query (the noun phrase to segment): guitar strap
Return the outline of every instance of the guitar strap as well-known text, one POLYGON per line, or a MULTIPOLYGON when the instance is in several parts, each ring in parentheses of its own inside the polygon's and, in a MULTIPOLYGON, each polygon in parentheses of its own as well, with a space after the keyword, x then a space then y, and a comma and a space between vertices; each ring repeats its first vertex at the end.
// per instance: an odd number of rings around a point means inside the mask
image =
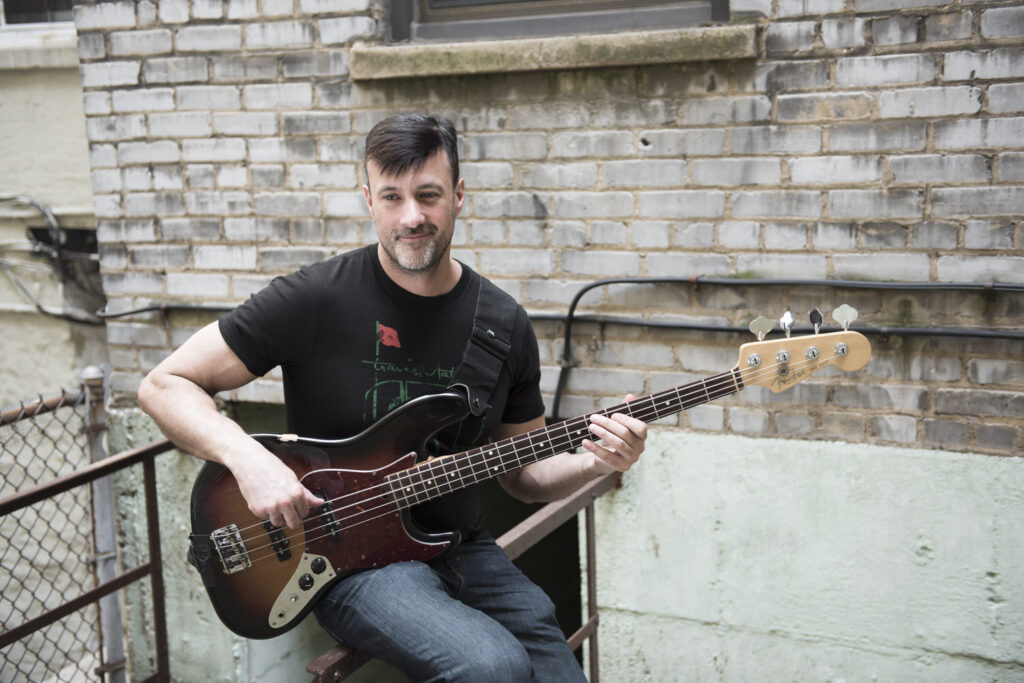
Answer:
POLYGON ((511 340, 517 313, 517 304, 511 296, 481 276, 477 278, 478 284, 477 302, 472 331, 460 364, 448 389, 459 389, 467 395, 470 410, 475 417, 480 417, 488 409, 493 392, 497 385, 502 368, 511 348, 511 340))

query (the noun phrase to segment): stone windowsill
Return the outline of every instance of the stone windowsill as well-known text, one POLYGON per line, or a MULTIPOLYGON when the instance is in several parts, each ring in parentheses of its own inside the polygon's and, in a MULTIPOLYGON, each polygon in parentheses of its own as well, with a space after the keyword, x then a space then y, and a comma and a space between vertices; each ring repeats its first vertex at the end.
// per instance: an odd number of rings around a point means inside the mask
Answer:
POLYGON ((524 39, 388 45, 358 43, 351 48, 350 76, 355 81, 413 77, 521 72, 562 69, 606 67, 752 58, 756 57, 756 25, 744 24, 665 30, 524 39))
POLYGON ((77 68, 79 63, 77 51, 77 38, 74 26, 70 21, 51 24, 12 25, 0 28, 0 71, 9 70, 67 68, 77 68))

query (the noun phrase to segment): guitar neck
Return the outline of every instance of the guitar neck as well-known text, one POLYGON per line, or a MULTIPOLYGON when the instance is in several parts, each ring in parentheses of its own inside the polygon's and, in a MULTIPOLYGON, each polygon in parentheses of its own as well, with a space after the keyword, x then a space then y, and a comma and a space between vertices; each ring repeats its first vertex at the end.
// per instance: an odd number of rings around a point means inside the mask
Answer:
POLYGON ((671 389, 646 396, 580 417, 574 418, 457 454, 436 458, 388 476, 392 499, 400 507, 409 507, 550 457, 580 447, 584 439, 589 438, 590 416, 594 414, 609 416, 615 413, 624 413, 648 423, 656 421, 690 408, 737 393, 745 385, 737 368, 671 389))

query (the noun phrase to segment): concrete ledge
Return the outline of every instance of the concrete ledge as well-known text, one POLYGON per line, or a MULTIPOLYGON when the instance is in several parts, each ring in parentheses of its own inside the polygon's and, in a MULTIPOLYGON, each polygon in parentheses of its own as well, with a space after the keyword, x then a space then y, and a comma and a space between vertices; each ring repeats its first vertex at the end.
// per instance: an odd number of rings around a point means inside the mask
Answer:
POLYGON ((351 48, 351 78, 356 81, 425 76, 461 75, 618 66, 751 58, 756 57, 756 28, 753 24, 564 37, 384 46, 358 43, 351 48))
POLYGON ((79 63, 77 48, 77 37, 74 26, 69 23, 65 25, 55 25, 42 28, 14 28, 8 27, 0 31, 0 71, 9 70, 67 68, 77 68, 79 63))

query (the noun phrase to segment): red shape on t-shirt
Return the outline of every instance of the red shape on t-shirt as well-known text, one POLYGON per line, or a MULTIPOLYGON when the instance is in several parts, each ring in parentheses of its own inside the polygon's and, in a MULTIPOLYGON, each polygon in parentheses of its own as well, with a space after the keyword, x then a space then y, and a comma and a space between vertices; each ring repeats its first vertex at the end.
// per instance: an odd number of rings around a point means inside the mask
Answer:
POLYGON ((397 330, 379 323, 378 322, 379 334, 379 340, 383 345, 397 348, 401 348, 397 330))

